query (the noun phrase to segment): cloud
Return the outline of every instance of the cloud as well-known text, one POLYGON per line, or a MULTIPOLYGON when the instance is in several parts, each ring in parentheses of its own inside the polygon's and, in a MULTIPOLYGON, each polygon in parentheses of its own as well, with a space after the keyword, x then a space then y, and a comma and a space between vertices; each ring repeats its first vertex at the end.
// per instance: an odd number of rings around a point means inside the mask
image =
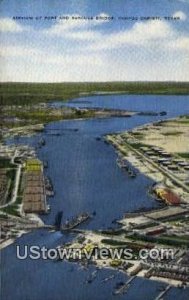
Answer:
POLYGON ((177 1, 189 4, 189 0, 177 0, 177 1))
POLYGON ((38 56, 43 55, 43 51, 40 50, 36 48, 30 47, 24 45, 22 46, 18 46, 10 45, 8 46, 1 46, 0 51, 0 55, 3 57, 22 57, 25 58, 23 57, 35 56, 33 55, 38 56))
POLYGON ((98 50, 113 49, 127 47, 131 46, 140 47, 150 47, 154 44, 161 43, 165 44, 169 39, 174 39, 176 33, 172 29, 170 25, 165 21, 161 21, 157 20, 159 21, 138 22, 134 24, 132 28, 110 34, 109 34, 101 41, 97 41, 91 45, 91 50, 98 50))
POLYGON ((182 80, 189 81, 189 75, 188 61, 189 53, 189 36, 182 30, 177 31, 176 23, 164 21, 154 21, 136 22, 131 26, 117 31, 112 22, 108 24, 108 32, 105 26, 99 26, 107 22, 108 15, 101 15, 102 20, 82 21, 80 19, 75 21, 60 21, 55 23, 47 29, 33 28, 31 33, 24 34, 25 27, 14 22, 14 28, 17 28, 19 36, 18 38, 6 31, 6 39, 1 48, 2 60, 4 70, 0 80, 4 80, 33 81, 75 81, 138 80, 182 80))
POLYGON ((109 22, 109 15, 104 13, 102 13, 92 19, 83 19, 83 17, 79 15, 68 15, 68 19, 59 20, 53 25, 49 28, 42 31, 42 33, 48 36, 55 37, 59 37, 70 40, 77 41, 95 42, 98 40, 102 39, 102 34, 95 28, 105 23, 109 22))
POLYGON ((182 37, 176 37, 178 38, 174 40, 169 42, 167 45, 167 47, 172 49, 174 51, 187 51, 188 53, 188 58, 189 56, 189 37, 183 36, 184 37, 180 36, 182 37))
POLYGON ((180 18, 180 20, 184 21, 188 18, 187 17, 185 13, 181 11, 178 11, 174 13, 173 16, 173 17, 177 18, 176 17, 180 18))
POLYGON ((43 62, 48 65, 48 64, 52 64, 58 66, 63 66, 67 68, 72 68, 73 70, 73 63, 75 67, 76 66, 83 68, 81 67, 86 66, 91 67, 95 65, 96 66, 103 66, 103 60, 101 56, 102 55, 90 54, 87 56, 83 54, 78 53, 76 53, 71 56, 69 55, 62 55, 60 54, 55 56, 53 55, 52 54, 42 58, 43 62))
POLYGON ((91 31, 84 30, 83 31, 79 31, 65 32, 63 37, 70 40, 81 41, 86 41, 91 42, 95 41, 96 42, 97 40, 101 41, 99 40, 103 37, 102 36, 99 32, 90 30, 91 31))
POLYGON ((86 30, 90 30, 92 27, 100 25, 109 21, 109 15, 105 14, 106 13, 102 13, 97 16, 92 18, 85 18, 80 15, 67 15, 68 19, 61 19, 57 21, 54 25, 49 28, 44 30, 43 33, 54 36, 64 36, 66 33, 68 38, 69 37, 71 38, 71 32, 74 39, 75 36, 73 34, 78 32, 79 31, 80 32, 86 30), (70 36, 67 34, 70 33, 70 36))
POLYGON ((29 61, 35 63, 41 63, 45 65, 49 65, 60 66, 67 68, 73 68, 73 63, 75 67, 76 66, 81 67, 85 65, 85 66, 92 67, 92 65, 101 66, 103 65, 103 60, 101 56, 94 53, 95 54, 90 54, 86 56, 85 54, 76 53, 72 55, 64 54, 59 53, 55 55, 54 53, 49 52, 49 48, 44 50, 43 51, 36 48, 24 46, 2 46, 0 50, 0 56, 5 59, 9 58, 10 59, 21 59, 24 61, 28 60, 29 61))
POLYGON ((22 26, 18 24, 18 23, 13 20, 9 18, 3 18, 1 19, 0 20, 0 31, 3 32, 22 32, 23 30, 22 26))

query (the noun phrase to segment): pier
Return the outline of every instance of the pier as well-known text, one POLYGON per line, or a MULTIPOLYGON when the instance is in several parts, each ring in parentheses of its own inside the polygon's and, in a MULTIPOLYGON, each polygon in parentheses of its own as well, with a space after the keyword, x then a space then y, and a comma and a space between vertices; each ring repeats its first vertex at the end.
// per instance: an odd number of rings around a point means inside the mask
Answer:
POLYGON ((24 179, 23 206, 23 211, 26 213, 47 213, 48 211, 48 207, 46 201, 45 181, 44 179, 43 166, 41 161, 37 159, 28 159, 25 164, 24 179))
POLYGON ((132 276, 134 277, 129 278, 127 282, 116 289, 113 293, 114 295, 118 295, 126 293, 126 292, 129 288, 131 284, 131 283, 136 277, 137 276, 132 276))
POLYGON ((169 285, 165 288, 166 289, 161 292, 160 293, 154 300, 159 300, 163 299, 163 296, 171 289, 171 285, 169 285))
POLYGON ((136 173, 134 169, 133 167, 132 169, 131 165, 130 167, 127 161, 122 157, 118 157, 120 158, 117 158, 117 163, 120 168, 126 170, 129 176, 130 177, 132 178, 136 177, 137 174, 136 173))

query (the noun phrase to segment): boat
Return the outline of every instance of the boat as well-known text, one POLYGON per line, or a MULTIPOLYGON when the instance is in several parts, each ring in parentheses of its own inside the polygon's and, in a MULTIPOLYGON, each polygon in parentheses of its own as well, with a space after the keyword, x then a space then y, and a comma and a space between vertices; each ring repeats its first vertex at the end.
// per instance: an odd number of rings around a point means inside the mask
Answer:
POLYGON ((112 224, 116 224, 118 221, 116 218, 112 220, 112 224))
POLYGON ((116 275, 112 275, 103 279, 102 280, 101 282, 106 282, 114 278, 115 276, 116 275))
POLYGON ((136 173, 132 172, 130 175, 131 178, 135 178, 136 177, 136 173))
POLYGON ((48 168, 48 161, 44 161, 43 163, 43 167, 46 168, 48 168))
POLYGON ((38 143, 39 146, 44 146, 46 143, 44 138, 41 138, 38 143))
POLYGON ((49 213, 51 209, 50 205, 47 205, 47 213, 49 213))
POLYGON ((167 112, 165 111, 163 111, 159 113, 161 117, 162 116, 167 115, 167 112))
POLYGON ((97 274, 97 270, 96 270, 94 271, 93 271, 86 281, 86 283, 92 283, 95 278, 96 278, 97 274))
POLYGON ((46 195, 50 197, 54 196, 54 192, 52 183, 49 177, 45 177, 45 185, 46 195))
POLYGON ((167 287, 162 285, 158 287, 158 291, 165 291, 166 288, 167 287))
POLYGON ((55 136, 61 136, 61 134, 59 133, 49 133, 46 135, 55 136))
POLYGON ((151 111, 142 111, 138 113, 138 115, 143 116, 158 116, 158 113, 151 111))
POLYGON ((104 139, 104 143, 108 145, 109 145, 109 144, 108 140, 104 139))
POLYGON ((136 177, 136 173, 132 170, 130 169, 129 168, 128 173, 131 178, 135 178, 136 177))
POLYGON ((55 225, 56 230, 60 230, 62 217, 63 215, 63 211, 59 211, 56 215, 55 220, 54 227, 55 225))
POLYGON ((124 168, 124 169, 128 170, 129 167, 126 160, 122 158, 117 158, 117 160, 116 160, 118 165, 120 168, 124 168))
POLYGON ((82 223, 86 221, 91 217, 90 214, 86 213, 82 213, 74 217, 70 220, 68 220, 62 225, 61 230, 64 231, 68 231, 73 229, 82 223))
POLYGON ((45 145, 46 143, 44 138, 43 137, 40 141, 41 145, 45 145))

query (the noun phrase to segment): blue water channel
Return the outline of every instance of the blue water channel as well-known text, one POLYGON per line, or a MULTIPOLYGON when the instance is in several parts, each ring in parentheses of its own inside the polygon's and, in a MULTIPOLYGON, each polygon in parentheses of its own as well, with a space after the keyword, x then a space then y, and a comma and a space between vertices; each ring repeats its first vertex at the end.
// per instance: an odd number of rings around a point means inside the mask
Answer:
MULTIPOLYGON (((153 181, 137 171, 137 178, 131 178, 122 170, 118 167, 116 161, 117 155, 113 147, 96 138, 101 137, 108 133, 129 130, 141 125, 159 120, 189 113, 189 96, 157 96, 109 95, 80 98, 62 105, 77 107, 96 107, 118 109, 126 109, 132 111, 151 111, 156 112, 167 111, 167 116, 135 116, 128 118, 112 118, 81 120, 75 120, 56 122, 46 125, 45 131, 32 137, 27 138, 21 137, 7 142, 29 144, 36 147, 41 137, 45 138, 46 144, 38 150, 38 156, 43 160, 48 161, 48 167, 44 172, 51 178, 55 192, 55 196, 48 199, 51 209, 50 214, 41 217, 46 224, 53 224, 57 211, 63 211, 63 221, 83 211, 93 213, 95 210, 96 214, 91 221, 80 226, 89 229, 102 229, 114 226, 112 221, 122 217, 124 213, 143 209, 156 208, 159 204, 149 195, 148 191, 153 181)), ((92 271, 93 266, 84 271, 78 264, 63 262, 56 262, 40 260, 35 261, 30 259, 21 261, 16 258, 16 245, 44 245, 51 248, 75 237, 71 235, 64 235, 58 232, 53 233, 42 230, 38 230, 23 236, 10 246, 1 251, 2 271, 2 278, 3 299, 36 300, 60 300, 86 300, 90 299, 94 300, 125 299, 136 300, 140 299, 151 300, 157 296, 162 283, 136 278, 133 282, 126 295, 113 296, 112 291, 118 281, 126 281, 127 275, 115 271, 115 278, 106 283, 102 283, 102 279, 112 274, 113 270, 98 270, 96 279, 90 284, 85 283, 86 279, 92 271)), ((188 299, 189 290, 180 290, 176 288, 172 288, 163 299, 188 299)), ((62 106, 61 102, 54 101, 50 106, 62 106)))

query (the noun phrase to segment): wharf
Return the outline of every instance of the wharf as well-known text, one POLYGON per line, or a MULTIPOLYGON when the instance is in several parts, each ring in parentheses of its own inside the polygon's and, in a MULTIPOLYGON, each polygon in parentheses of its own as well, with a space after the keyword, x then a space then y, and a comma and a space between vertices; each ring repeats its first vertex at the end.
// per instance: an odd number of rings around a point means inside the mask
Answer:
POLYGON ((48 211, 48 207, 46 201, 45 183, 43 171, 43 166, 41 161, 37 159, 28 159, 26 162, 25 167, 23 185, 24 183, 23 202, 23 211, 26 213, 47 213, 48 211))
POLYGON ((137 277, 135 276, 134 276, 130 278, 129 279, 124 285, 120 285, 122 286, 118 288, 113 292, 114 295, 118 295, 123 294, 127 291, 130 286, 132 281, 137 277))
POLYGON ((127 172, 129 176, 129 177, 133 178, 136 177, 137 174, 136 173, 134 169, 135 168, 133 168, 130 166, 129 165, 126 161, 126 160, 120 157, 120 158, 117 159, 117 163, 119 167, 127 171, 127 172))
POLYGON ((165 288, 166 289, 161 292, 160 293, 154 300, 159 300, 163 299, 163 296, 171 289, 171 285, 169 285, 165 288))

